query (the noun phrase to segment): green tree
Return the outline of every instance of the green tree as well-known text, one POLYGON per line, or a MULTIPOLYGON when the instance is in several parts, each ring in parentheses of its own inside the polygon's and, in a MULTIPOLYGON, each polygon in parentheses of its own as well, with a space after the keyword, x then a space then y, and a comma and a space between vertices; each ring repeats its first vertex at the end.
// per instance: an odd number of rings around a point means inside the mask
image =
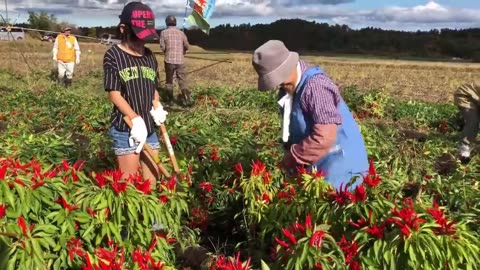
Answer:
POLYGON ((49 14, 43 11, 39 13, 33 12, 28 12, 29 16, 28 21, 30 28, 48 31, 54 31, 57 27, 58 26, 57 19, 54 14, 49 14))
POLYGON ((97 32, 95 27, 93 27, 89 29, 88 32, 88 37, 97 38, 97 32))

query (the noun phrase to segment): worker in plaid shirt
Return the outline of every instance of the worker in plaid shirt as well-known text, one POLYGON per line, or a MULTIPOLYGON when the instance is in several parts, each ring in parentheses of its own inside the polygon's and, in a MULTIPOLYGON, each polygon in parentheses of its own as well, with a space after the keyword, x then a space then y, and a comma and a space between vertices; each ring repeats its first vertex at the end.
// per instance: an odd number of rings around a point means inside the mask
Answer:
POLYGON ((181 93, 179 96, 179 101, 186 106, 192 103, 190 92, 188 89, 186 74, 185 69, 184 56, 187 52, 189 48, 188 40, 184 32, 176 28, 176 17, 169 15, 166 19, 167 28, 160 33, 160 44, 161 50, 166 54, 164 59, 166 78, 166 94, 167 102, 170 102, 174 100, 173 81, 174 75, 176 75, 181 93))

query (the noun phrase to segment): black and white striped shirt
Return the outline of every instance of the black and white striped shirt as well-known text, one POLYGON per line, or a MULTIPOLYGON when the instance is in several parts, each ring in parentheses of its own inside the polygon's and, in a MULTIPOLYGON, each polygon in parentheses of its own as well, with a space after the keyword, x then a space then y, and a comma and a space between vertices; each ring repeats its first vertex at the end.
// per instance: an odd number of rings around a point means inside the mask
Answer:
MULTIPOLYGON (((152 103, 158 82, 158 63, 154 55, 150 49, 146 48, 143 56, 135 56, 127 53, 119 48, 118 45, 114 45, 105 53, 103 62, 104 72, 104 86, 106 91, 120 91, 121 95, 135 112, 145 120, 148 133, 151 134, 155 131, 155 123, 149 112, 152 107, 152 103)), ((124 115, 114 106, 111 118, 112 126, 115 126, 118 130, 125 131, 130 130, 123 119, 124 115)))

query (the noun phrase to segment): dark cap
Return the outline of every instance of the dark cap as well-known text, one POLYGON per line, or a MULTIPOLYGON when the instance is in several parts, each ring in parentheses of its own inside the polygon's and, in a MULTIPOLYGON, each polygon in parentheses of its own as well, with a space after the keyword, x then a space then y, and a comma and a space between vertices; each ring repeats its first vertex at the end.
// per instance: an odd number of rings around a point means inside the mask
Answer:
POLYGON ((121 24, 125 24, 131 26, 133 31, 138 38, 145 41, 151 41, 158 40, 159 37, 156 31, 155 26, 155 17, 153 11, 146 5, 140 2, 133 1, 127 4, 124 8, 120 16, 119 16, 121 24))

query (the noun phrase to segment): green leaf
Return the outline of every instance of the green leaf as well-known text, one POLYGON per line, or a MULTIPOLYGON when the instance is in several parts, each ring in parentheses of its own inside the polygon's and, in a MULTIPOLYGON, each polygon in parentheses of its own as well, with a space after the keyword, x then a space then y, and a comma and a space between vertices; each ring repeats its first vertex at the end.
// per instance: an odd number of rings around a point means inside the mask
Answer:
POLYGON ((82 235, 82 238, 87 239, 89 239, 89 237, 88 237, 94 228, 95 227, 92 221, 92 224, 86 229, 82 235))
POLYGON ((413 247, 411 245, 408 249, 408 253, 410 258, 409 259, 410 261, 414 263, 414 265, 417 265, 417 261, 416 254, 413 247))
POLYGON ((20 201, 21 202, 23 202, 25 198, 25 192, 24 187, 23 187, 19 184, 15 182, 13 184, 17 193, 18 197, 19 195, 20 201))
POLYGON ((4 188, 3 193, 3 197, 4 195, 5 199, 9 204, 12 208, 15 208, 15 200, 13 195, 10 189, 3 186, 4 188))
POLYGON ((32 242, 33 251, 35 255, 34 257, 35 257, 43 263, 43 251, 38 241, 39 240, 34 240, 30 241, 32 242))
POLYGON ((15 252, 8 260, 8 264, 7 269, 10 270, 16 270, 16 264, 18 252, 15 252))
POLYGON ((90 222, 92 218, 91 217, 88 213, 82 212, 77 212, 75 216, 75 218, 79 223, 84 224, 90 222))
POLYGON ((47 237, 43 239, 43 240, 47 242, 50 247, 54 248, 56 245, 55 240, 54 242, 53 238, 47 237))
POLYGON ((49 234, 52 234, 58 231, 58 228, 55 226, 46 224, 42 224, 40 225, 36 225, 33 230, 32 233, 34 235, 38 232, 43 231, 49 234))
POLYGON ((309 252, 309 248, 307 244, 303 245, 303 249, 300 259, 299 263, 300 265, 304 265, 305 262, 309 252))
POLYGON ((270 270, 269 266, 262 260, 261 261, 261 270, 270 270))
POLYGON ((108 226, 110 230, 110 232, 112 232, 116 238, 120 243, 123 243, 123 241, 118 229, 113 223, 109 222, 108 225, 108 226))

